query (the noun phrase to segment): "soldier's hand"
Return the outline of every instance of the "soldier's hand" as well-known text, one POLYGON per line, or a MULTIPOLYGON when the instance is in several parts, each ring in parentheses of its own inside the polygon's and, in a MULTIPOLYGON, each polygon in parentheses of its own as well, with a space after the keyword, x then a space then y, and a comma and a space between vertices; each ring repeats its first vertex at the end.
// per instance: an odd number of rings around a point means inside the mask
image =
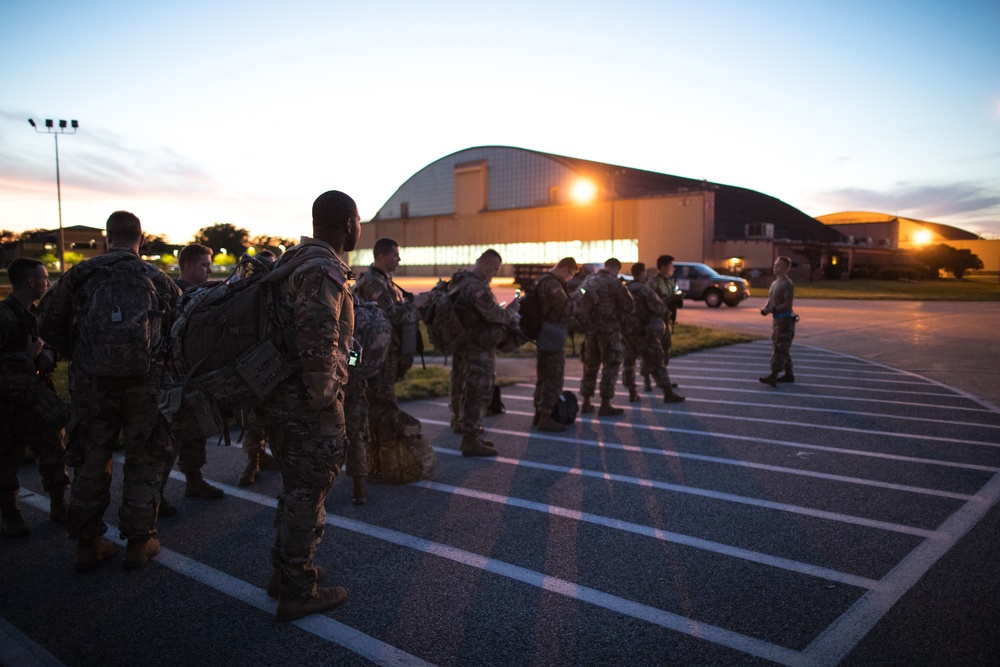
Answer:
POLYGON ((40 338, 30 335, 27 336, 26 349, 27 351, 32 358, 38 357, 44 348, 44 341, 40 338))
POLYGON ((56 367, 55 353, 50 349, 44 349, 35 359, 36 369, 44 374, 50 373, 56 367))
POLYGON ((766 316, 768 313, 766 308, 762 308, 760 311, 760 312, 762 316, 766 316))

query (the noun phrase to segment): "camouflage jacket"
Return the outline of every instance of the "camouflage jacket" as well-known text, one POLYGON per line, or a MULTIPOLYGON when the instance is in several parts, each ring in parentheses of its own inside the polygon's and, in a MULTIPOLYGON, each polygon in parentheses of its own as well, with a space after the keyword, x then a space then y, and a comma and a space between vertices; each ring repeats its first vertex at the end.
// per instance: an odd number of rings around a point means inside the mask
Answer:
POLYGON ((28 336, 38 337, 38 331, 35 305, 26 307, 10 293, 0 304, 0 360, 2 364, 0 371, 5 376, 9 373, 28 375, 34 375, 36 371, 36 359, 29 354, 27 347, 28 336))
POLYGON ((667 310, 666 313, 672 319, 676 319, 678 304, 678 300, 683 298, 683 292, 678 288, 676 275, 666 278, 657 273, 651 276, 648 280, 648 284, 665 305, 667 310))
POLYGON ((38 308, 39 330, 43 338, 64 357, 71 359, 75 342, 77 314, 75 310, 78 296, 83 294, 83 286, 99 267, 120 259, 125 255, 131 255, 145 273, 156 289, 156 296, 164 315, 160 321, 162 349, 155 351, 152 363, 162 363, 166 360, 175 303, 180 291, 173 281, 159 268, 140 259, 131 249, 110 249, 106 254, 80 263, 72 267, 43 295, 38 308))
POLYGON ((304 236, 300 243, 283 254, 279 264, 300 257, 309 257, 308 261, 294 271, 280 288, 278 320, 282 329, 290 333, 286 337, 291 362, 301 374, 301 382, 307 397, 309 410, 320 410, 342 401, 348 374, 348 362, 354 328, 353 294, 346 281, 351 274, 350 269, 328 243, 304 236))
POLYGON ((621 330, 627 319, 634 311, 634 303, 629 291, 616 275, 604 268, 586 278, 581 286, 581 290, 586 290, 583 296, 585 316, 590 322, 590 331, 596 333, 611 333, 621 330))
POLYGON ((540 302, 542 318, 545 322, 570 326, 573 313, 573 307, 576 302, 569 298, 566 285, 552 271, 547 271, 539 276, 534 287, 537 293, 540 302))
POLYGON ((632 281, 627 288, 633 299, 635 306, 635 312, 628 320, 623 333, 631 337, 640 337, 646 335, 647 327, 655 323, 662 322, 667 312, 667 308, 663 301, 649 285, 636 281, 632 281))
POLYGON ((488 282, 484 280, 472 270, 456 273, 453 279, 455 305, 465 329, 463 344, 484 349, 493 349, 504 339, 507 326, 516 323, 517 314, 500 306, 493 293, 488 282))
POLYGON ((386 314, 396 330, 402 325, 416 323, 419 319, 419 314, 415 305, 412 300, 412 296, 405 292, 394 283, 391 278, 380 269, 373 265, 358 278, 354 288, 355 292, 363 299, 377 303, 386 314))

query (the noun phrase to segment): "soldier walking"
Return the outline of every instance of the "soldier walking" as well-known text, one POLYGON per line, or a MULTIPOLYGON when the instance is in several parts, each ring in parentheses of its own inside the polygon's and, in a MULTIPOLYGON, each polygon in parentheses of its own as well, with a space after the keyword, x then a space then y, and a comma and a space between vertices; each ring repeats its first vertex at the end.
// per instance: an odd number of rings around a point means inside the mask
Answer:
POLYGON ((552 412, 562 393, 565 370, 565 347, 568 328, 571 322, 575 302, 570 300, 567 290, 568 282, 579 269, 575 258, 569 257, 560 260, 555 267, 541 274, 533 288, 539 300, 542 320, 542 328, 537 341, 536 384, 534 395, 535 413, 533 423, 541 432, 564 432, 567 428, 553 419, 552 412))
POLYGON ((634 311, 634 303, 628 290, 617 277, 622 267, 620 261, 615 258, 609 258, 603 268, 585 279, 580 288, 583 300, 578 318, 581 325, 586 331, 583 356, 584 371, 581 387, 583 402, 581 412, 591 414, 594 410, 591 401, 596 388, 598 370, 602 371, 600 386, 601 405, 598 410, 598 416, 619 416, 625 411, 611 404, 624 356, 622 340, 622 331, 626 318, 634 311))

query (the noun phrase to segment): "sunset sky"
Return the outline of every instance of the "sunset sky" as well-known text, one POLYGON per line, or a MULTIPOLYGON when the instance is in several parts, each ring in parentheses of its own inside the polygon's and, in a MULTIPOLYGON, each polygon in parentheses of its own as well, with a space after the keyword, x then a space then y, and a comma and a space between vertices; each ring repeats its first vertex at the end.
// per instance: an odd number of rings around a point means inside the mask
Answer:
POLYGON ((226 221, 259 233, 293 237, 309 232, 311 201, 324 190, 339 189, 353 195, 367 221, 408 177, 439 157, 477 145, 508 145, 749 188, 774 196, 814 216, 845 210, 869 210, 952 224, 994 238, 1000 236, 1000 1, 978 1, 652 1, 354 2, 211 2, 4 0, 0 4, 0 229, 20 230, 57 227, 54 140, 33 132, 26 119, 78 119, 80 132, 59 139, 64 225, 102 226, 116 208, 136 212, 147 230, 186 243, 200 227, 226 221))

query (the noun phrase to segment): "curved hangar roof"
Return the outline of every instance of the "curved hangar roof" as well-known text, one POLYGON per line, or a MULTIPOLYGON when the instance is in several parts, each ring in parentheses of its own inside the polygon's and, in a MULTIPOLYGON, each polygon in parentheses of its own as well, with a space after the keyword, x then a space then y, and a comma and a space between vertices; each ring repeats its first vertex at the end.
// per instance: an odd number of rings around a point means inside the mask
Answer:
POLYGON ((566 204, 573 184, 582 177, 597 184, 602 199, 634 199, 660 195, 711 190, 715 191, 715 238, 720 240, 745 238, 746 225, 750 223, 769 223, 774 225, 774 238, 836 242, 845 240, 840 233, 793 207, 773 197, 748 189, 519 148, 500 146, 485 146, 465 149, 441 158, 420 170, 399 187, 374 217, 374 221, 433 216, 454 215, 454 171, 487 163, 487 210, 495 211, 566 204))

